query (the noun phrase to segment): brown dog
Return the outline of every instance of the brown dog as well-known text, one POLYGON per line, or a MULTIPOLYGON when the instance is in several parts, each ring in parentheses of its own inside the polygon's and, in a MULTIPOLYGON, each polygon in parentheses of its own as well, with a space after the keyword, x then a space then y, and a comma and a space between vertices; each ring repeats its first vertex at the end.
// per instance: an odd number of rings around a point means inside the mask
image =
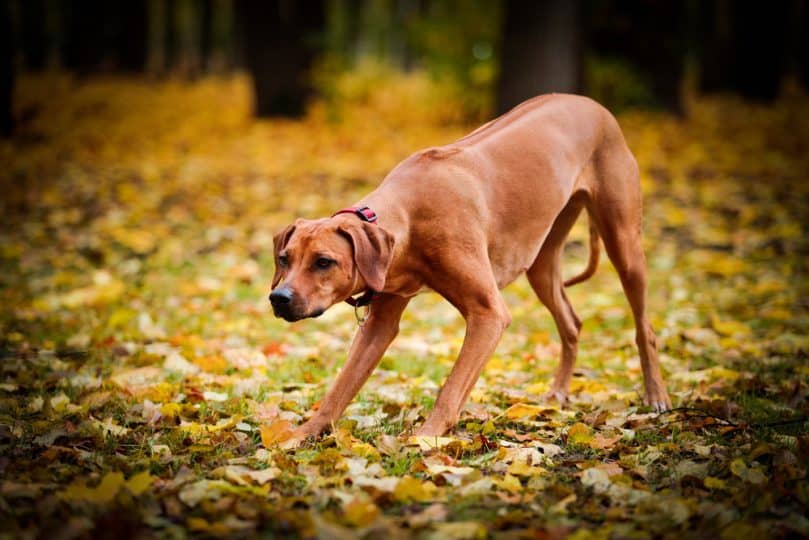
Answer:
POLYGON ((275 314, 289 321, 318 316, 334 304, 365 292, 359 303, 371 300, 369 317, 354 339, 345 365, 314 416, 294 433, 297 439, 318 434, 336 421, 367 379, 398 331, 399 318, 412 297, 427 287, 442 295, 460 311, 468 326, 458 359, 440 392, 434 408, 417 435, 442 435, 456 423, 467 397, 511 319, 499 291, 525 272, 538 297, 555 319, 562 343, 561 361, 550 394, 561 401, 565 401, 576 355, 580 322, 566 296, 563 286, 584 280, 594 273, 598 258, 598 233, 603 239, 608 254, 618 272, 633 313, 645 387, 645 402, 659 412, 671 406, 660 371, 654 334, 646 315, 646 265, 641 243, 641 197, 638 168, 614 117, 595 101, 575 95, 546 95, 531 99, 452 144, 415 153, 397 166, 357 207, 320 220, 297 220, 274 238, 276 269, 270 297, 275 314), (591 256, 585 273, 565 283, 562 278, 561 259, 564 241, 581 210, 586 207, 591 221, 591 256))

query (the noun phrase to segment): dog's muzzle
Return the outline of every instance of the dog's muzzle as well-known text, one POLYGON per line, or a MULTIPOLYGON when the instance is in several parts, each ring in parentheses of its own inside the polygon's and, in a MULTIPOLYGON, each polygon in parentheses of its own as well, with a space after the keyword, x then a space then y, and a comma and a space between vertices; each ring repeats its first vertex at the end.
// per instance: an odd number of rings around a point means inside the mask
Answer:
POLYGON ((293 312, 293 293, 288 287, 281 287, 271 292, 269 296, 269 300, 272 306, 274 314, 279 317, 291 322, 299 319, 300 317, 293 312))

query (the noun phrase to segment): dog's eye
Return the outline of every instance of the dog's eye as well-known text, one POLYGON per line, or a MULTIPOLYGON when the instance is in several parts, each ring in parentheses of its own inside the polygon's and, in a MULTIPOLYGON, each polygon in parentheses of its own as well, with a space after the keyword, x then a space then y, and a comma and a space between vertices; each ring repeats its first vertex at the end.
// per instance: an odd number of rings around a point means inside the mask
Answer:
POLYGON ((288 255, 284 254, 278 256, 278 261, 279 265, 283 267, 287 267, 289 263, 288 255))
POLYGON ((325 258, 326 257, 321 257, 317 259, 315 263, 317 267, 323 269, 331 267, 335 262, 333 259, 325 258))

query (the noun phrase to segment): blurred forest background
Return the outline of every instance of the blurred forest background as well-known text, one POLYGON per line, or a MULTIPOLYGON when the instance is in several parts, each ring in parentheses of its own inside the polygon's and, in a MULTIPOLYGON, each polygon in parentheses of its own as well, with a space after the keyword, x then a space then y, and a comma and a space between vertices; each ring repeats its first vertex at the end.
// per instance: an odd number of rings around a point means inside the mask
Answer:
POLYGON ((247 69, 254 84, 255 113, 259 116, 300 116, 313 93, 332 99, 340 98, 334 84, 338 73, 371 65, 404 72, 423 71, 449 88, 468 119, 482 120, 505 111, 528 97, 551 91, 583 93, 618 111, 631 107, 661 108, 683 114, 687 95, 726 92, 767 103, 777 97, 785 80, 809 88, 809 4, 803 0, 777 0, 766 5, 722 0, 657 1, 653 0, 307 0, 135 0, 119 3, 91 0, 3 0, 0 9, 0 54, 2 131, 10 134, 14 122, 11 101, 14 73, 61 69, 81 75, 123 73, 192 78, 247 69))

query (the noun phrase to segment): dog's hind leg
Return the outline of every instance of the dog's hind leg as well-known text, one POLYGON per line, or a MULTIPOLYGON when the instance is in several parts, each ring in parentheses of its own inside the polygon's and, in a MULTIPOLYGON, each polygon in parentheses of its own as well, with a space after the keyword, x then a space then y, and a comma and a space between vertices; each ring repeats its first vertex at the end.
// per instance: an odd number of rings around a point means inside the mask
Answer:
POLYGON ((582 208, 582 201, 573 199, 569 202, 556 219, 535 261, 527 272, 527 278, 540 300, 550 312, 556 324, 561 343, 561 359, 550 390, 546 396, 562 403, 566 402, 578 348, 578 341, 581 323, 565 293, 561 262, 565 239, 576 220, 582 208))
POLYGON ((644 402, 658 411, 670 409, 671 404, 660 369, 655 334, 649 322, 646 309, 647 279, 647 267, 642 244, 641 226, 642 216, 642 198, 637 164, 628 149, 621 152, 610 152, 600 165, 601 180, 594 191, 590 210, 600 232, 608 255, 620 277, 626 296, 631 307, 636 328, 636 342, 638 347, 645 388, 644 402))

